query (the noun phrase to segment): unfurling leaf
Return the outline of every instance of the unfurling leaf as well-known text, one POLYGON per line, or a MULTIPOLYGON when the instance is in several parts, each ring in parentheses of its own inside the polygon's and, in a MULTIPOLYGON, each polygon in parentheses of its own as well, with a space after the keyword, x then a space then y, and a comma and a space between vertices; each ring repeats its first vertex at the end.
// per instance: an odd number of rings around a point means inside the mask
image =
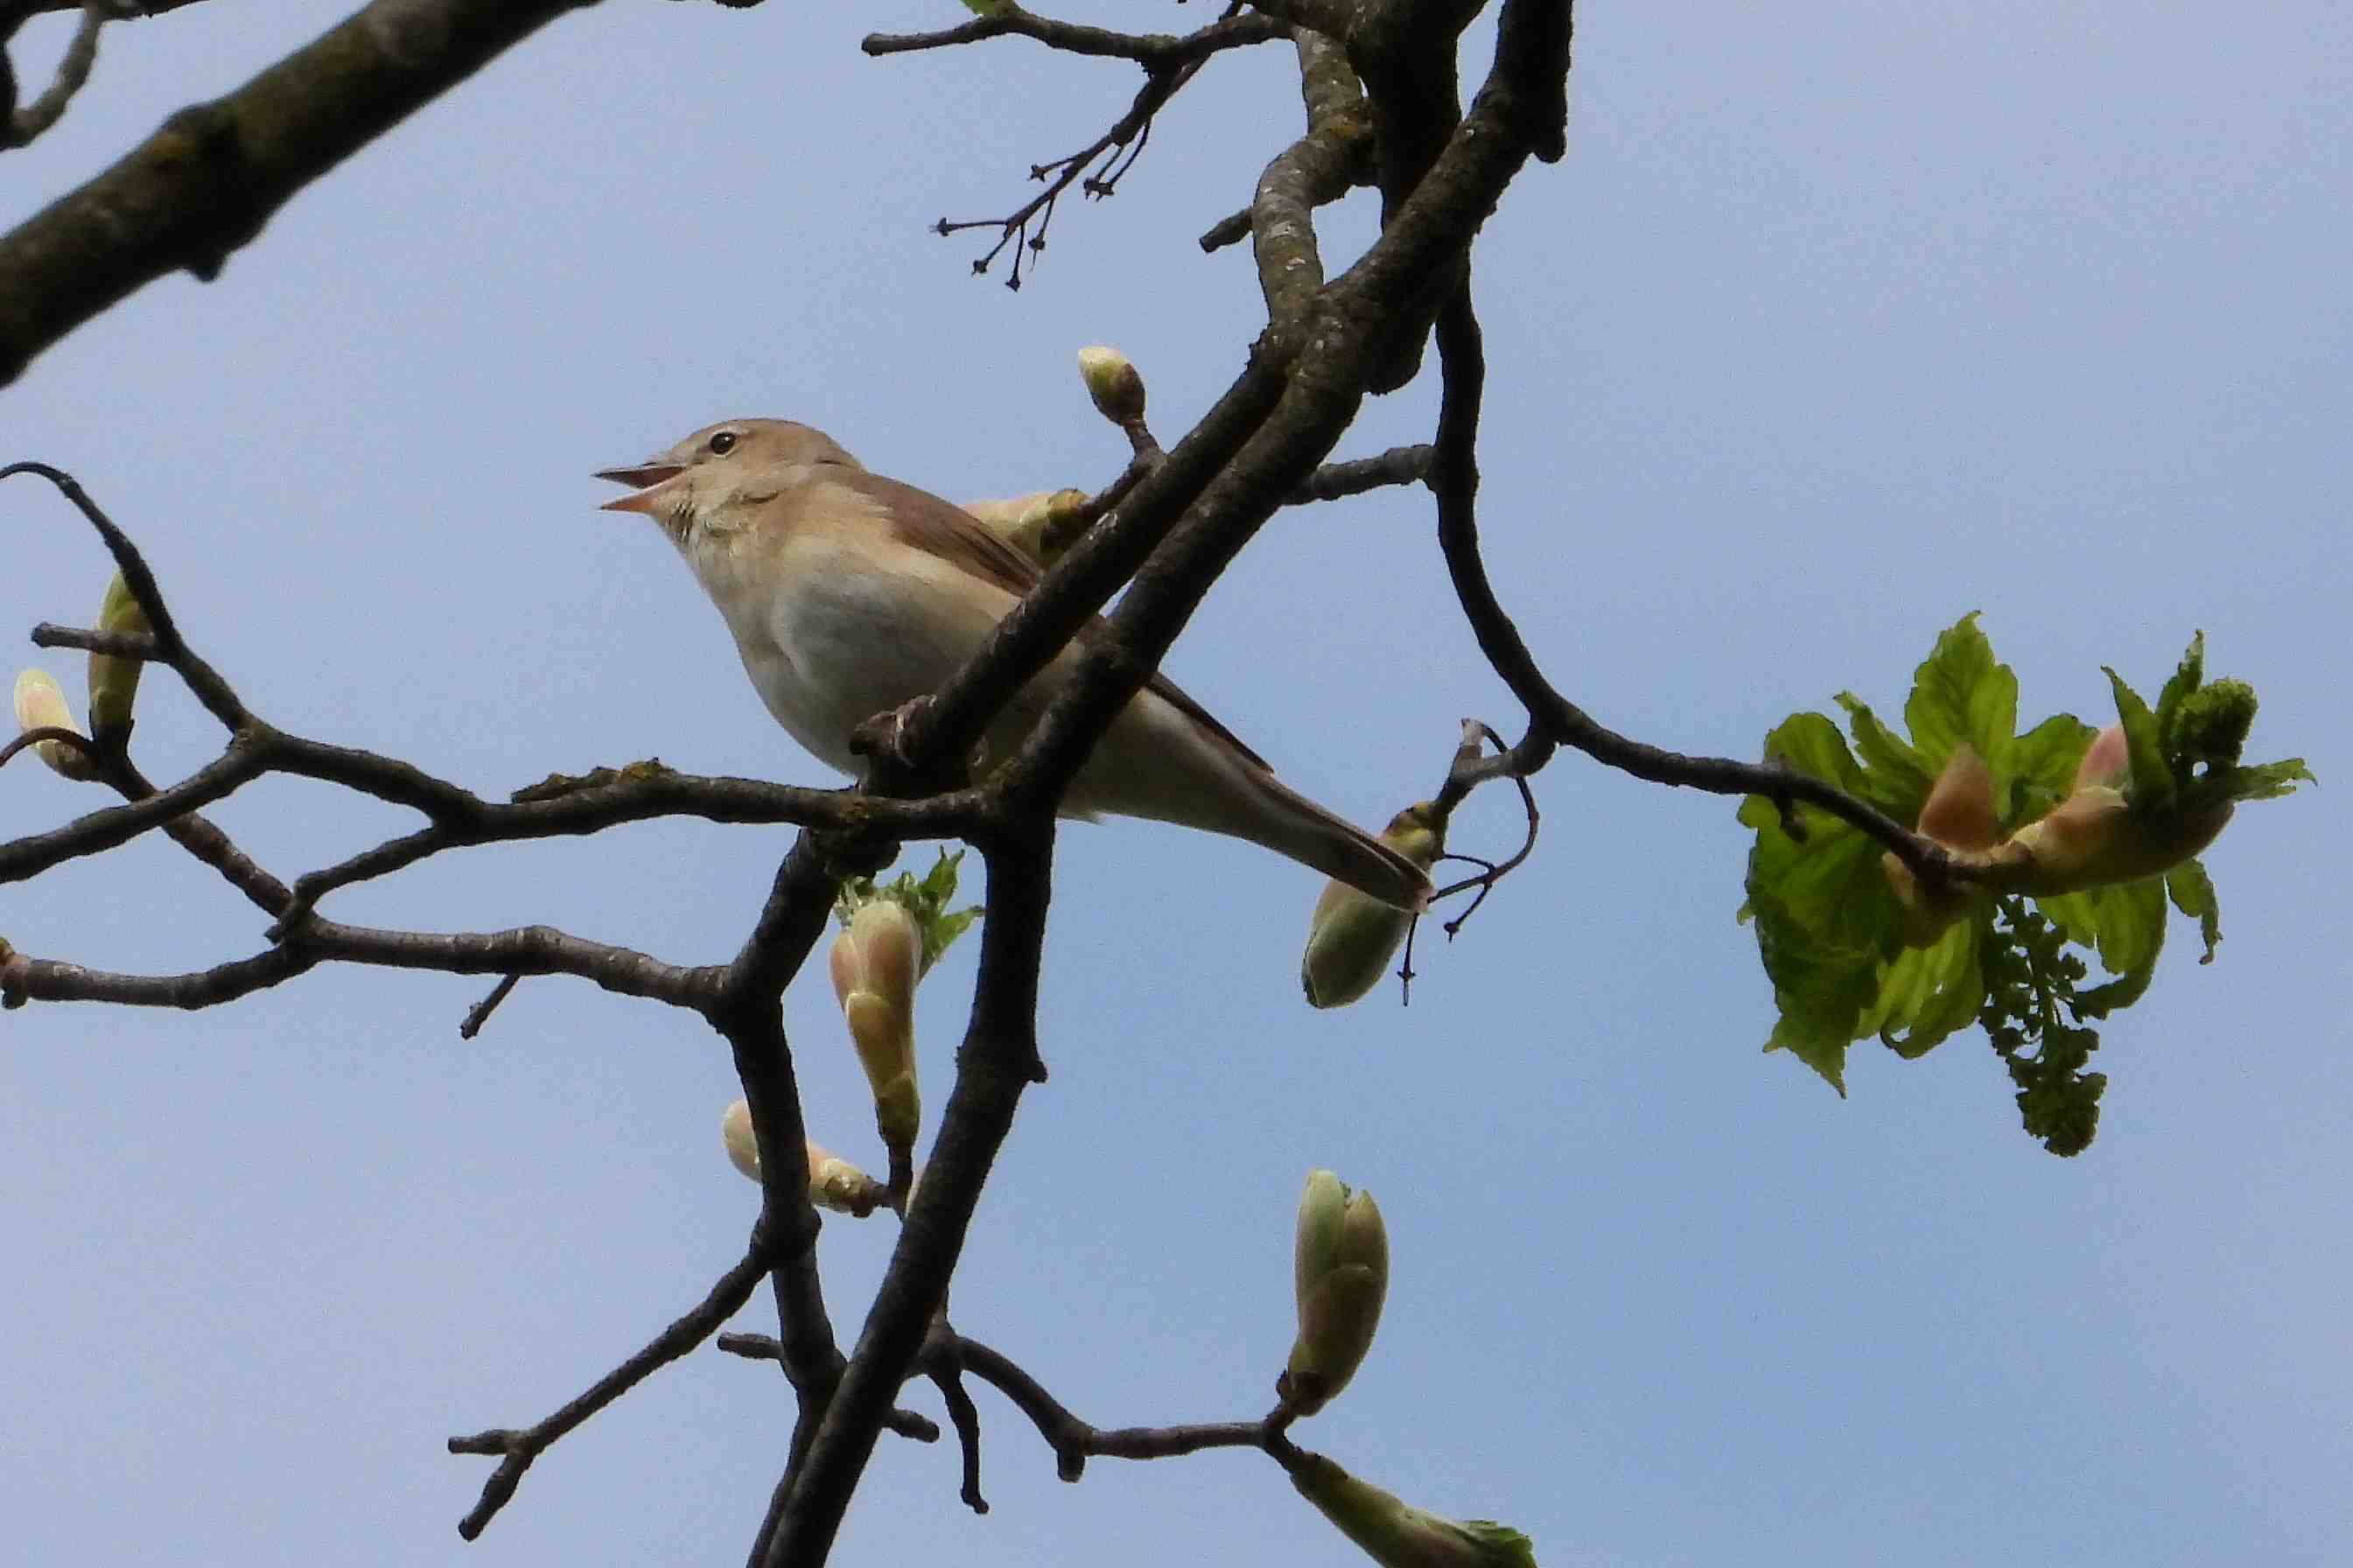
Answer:
POLYGON ((2161 949, 2168 900, 2200 924, 2209 961, 2220 932, 2214 887, 2196 857, 2216 839, 2240 801, 2273 798, 2312 778, 2301 761, 2241 765, 2256 697, 2242 681, 2206 681, 2203 636, 2193 639, 2154 710, 2110 671, 2117 722, 2102 731, 2063 714, 2015 735, 2017 683, 1969 616, 1940 636, 1905 706, 1911 738, 1894 735, 1852 694, 1838 696, 1854 736, 1852 750, 1826 715, 1797 713, 1767 736, 1767 758, 1878 805, 1942 848, 1949 868, 1914 866, 1841 819, 1810 806, 1750 796, 1739 817, 1754 833, 1741 917, 1752 922, 1779 1016, 1766 1048, 1793 1052, 1843 1093, 1848 1045, 1874 1034, 1903 1057, 1916 1057, 1974 1020, 1986 1029, 2017 1084, 2022 1120, 2055 1153, 2075 1153, 2091 1141, 2105 1077, 2084 1069, 2098 1038, 2087 1024, 2132 1005, 2146 991, 2161 949), (2111 978, 2094 986, 2072 947, 2094 955, 2111 978))

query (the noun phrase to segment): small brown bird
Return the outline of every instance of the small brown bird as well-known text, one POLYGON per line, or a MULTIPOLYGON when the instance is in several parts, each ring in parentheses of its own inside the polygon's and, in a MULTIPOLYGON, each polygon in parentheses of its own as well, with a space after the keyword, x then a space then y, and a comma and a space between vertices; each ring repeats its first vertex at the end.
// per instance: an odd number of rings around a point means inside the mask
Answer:
MULTIPOLYGON (((960 508, 925 491, 871 473, 821 431, 779 419, 740 419, 708 426, 643 463, 600 471, 596 477, 633 488, 602 509, 644 512, 665 530, 727 622, 749 678, 775 719, 816 758, 846 773, 860 771, 849 740, 862 722, 939 689, 1039 580, 1036 564, 960 508)), ((1064 795, 1065 816, 1137 816, 1241 838, 1265 847, 1404 910, 1426 909, 1431 883, 1409 859, 1277 781, 1267 763, 1166 679, 1155 673, 1114 721, 1064 795)), ((1010 756, 1079 663, 1075 644, 1008 703, 987 739, 989 755, 1010 756)))

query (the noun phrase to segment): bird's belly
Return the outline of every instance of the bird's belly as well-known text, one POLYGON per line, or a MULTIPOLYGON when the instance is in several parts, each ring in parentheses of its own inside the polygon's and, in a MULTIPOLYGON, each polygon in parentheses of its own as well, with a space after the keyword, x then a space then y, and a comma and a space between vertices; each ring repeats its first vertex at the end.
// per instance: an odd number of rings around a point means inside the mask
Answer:
POLYGON ((797 572, 793 587, 776 597, 760 648, 743 642, 745 667, 773 716, 799 743, 825 763, 849 774, 863 771, 849 744, 850 734, 865 721, 937 689, 965 662, 994 626, 994 618, 939 595, 923 580, 878 573, 797 572))

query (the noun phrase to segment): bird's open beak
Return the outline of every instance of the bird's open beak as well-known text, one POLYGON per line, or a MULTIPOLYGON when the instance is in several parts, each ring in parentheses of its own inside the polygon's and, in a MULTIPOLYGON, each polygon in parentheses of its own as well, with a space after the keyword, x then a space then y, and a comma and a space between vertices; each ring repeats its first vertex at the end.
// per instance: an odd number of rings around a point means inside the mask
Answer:
POLYGON ((666 488, 684 474, 683 465, 661 460, 650 460, 638 465, 596 471, 595 478, 632 488, 632 493, 602 504, 600 510, 633 510, 649 514, 655 513, 666 488))

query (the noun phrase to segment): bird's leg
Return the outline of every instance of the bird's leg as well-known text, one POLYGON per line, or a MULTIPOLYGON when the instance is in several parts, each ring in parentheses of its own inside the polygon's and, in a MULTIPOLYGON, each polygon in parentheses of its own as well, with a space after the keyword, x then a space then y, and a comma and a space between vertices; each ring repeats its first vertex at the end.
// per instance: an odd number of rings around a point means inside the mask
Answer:
POLYGON ((930 706, 934 699, 927 694, 912 699, 896 709, 874 715, 862 722, 852 731, 849 744, 853 753, 904 770, 912 764, 904 743, 908 728, 920 714, 930 706))

